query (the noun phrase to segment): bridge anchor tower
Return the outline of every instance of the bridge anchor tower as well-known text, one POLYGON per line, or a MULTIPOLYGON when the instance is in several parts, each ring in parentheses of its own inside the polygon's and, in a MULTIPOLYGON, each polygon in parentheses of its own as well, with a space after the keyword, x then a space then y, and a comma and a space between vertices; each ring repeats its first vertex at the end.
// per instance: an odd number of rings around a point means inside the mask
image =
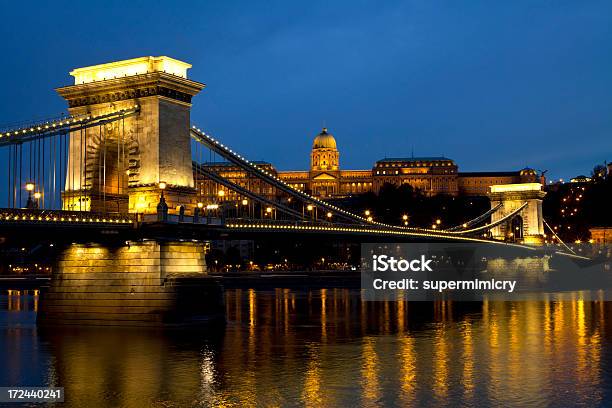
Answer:
POLYGON ((490 187, 489 197, 491 202, 491 209, 497 206, 501 203, 502 207, 492 214, 492 218, 491 222, 494 223, 510 214, 518 209, 526 203, 527 204, 515 217, 492 228, 491 231, 493 239, 515 241, 522 242, 526 244, 534 244, 538 245, 544 243, 544 228, 543 221, 542 202, 546 192, 542 190, 542 185, 539 183, 523 183, 519 184, 494 185, 490 187))
POLYGON ((187 71, 192 65, 165 56, 157 57, 144 57, 75 69, 70 73, 74 78, 74 85, 55 89, 68 102, 70 115, 99 115, 139 106, 139 113, 123 119, 84 130, 70 132, 65 189, 62 199, 64 210, 111 212, 155 213, 160 196, 159 182, 166 184, 165 197, 171 214, 181 205, 192 209, 195 195, 189 127, 191 103, 192 98, 204 88, 204 84, 187 79, 187 71))

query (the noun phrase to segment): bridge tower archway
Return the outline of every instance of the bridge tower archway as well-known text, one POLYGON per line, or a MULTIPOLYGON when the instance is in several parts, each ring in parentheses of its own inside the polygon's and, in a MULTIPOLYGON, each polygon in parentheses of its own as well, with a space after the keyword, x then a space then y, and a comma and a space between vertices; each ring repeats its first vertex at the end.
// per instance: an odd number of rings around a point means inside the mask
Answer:
POLYGON ((138 106, 138 113, 113 122, 83 130, 70 132, 68 152, 67 174, 62 201, 64 209, 90 211, 113 210, 155 214, 160 195, 159 182, 166 183, 165 197, 170 209, 176 209, 180 204, 191 208, 195 197, 190 134, 190 111, 192 98, 204 88, 204 84, 187 79, 187 71, 192 65, 165 56, 157 57, 145 57, 74 69, 71 73, 76 83, 55 90, 67 101, 71 115, 101 115, 138 106), (112 202, 108 207, 102 198, 112 198, 112 202), (110 156, 110 162, 103 161, 110 156), (100 167, 102 172, 96 173, 100 167))
POLYGON ((515 216, 507 222, 503 222, 491 229, 491 234, 494 239, 502 240, 506 240, 510 238, 514 241, 522 242, 528 244, 541 244, 544 240, 544 231, 542 205, 542 201, 546 194, 540 183, 522 183, 518 184, 495 185, 491 186, 489 196, 492 209, 502 203, 502 207, 492 214, 490 222, 494 223, 512 213, 518 209, 526 203, 528 204, 515 216))

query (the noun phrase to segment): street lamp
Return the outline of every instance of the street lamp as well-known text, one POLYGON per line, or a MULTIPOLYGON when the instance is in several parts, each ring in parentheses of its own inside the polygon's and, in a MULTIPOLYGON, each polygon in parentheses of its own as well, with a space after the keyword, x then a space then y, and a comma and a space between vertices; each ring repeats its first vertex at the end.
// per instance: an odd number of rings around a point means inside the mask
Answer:
POLYGON ((365 212, 364 212, 366 216, 370 216, 371 213, 370 210, 365 210, 365 212))
POLYGON ((242 201, 242 205, 245 206, 248 204, 248 200, 247 199, 243 199, 242 201))
POLYGON ((26 205, 27 210, 28 209, 32 209, 36 208, 36 205, 32 199, 32 193, 35 187, 35 183, 33 182, 27 182, 25 185, 26 190, 28 193, 28 197, 26 205))
POLYGON ((307 206, 307 210, 310 211, 314 210, 313 209, 313 205, 308 204, 310 205, 307 206))
POLYGON ((436 222, 437 225, 440 225, 441 224, 441 220, 439 219, 437 219, 436 222))
POLYGON ((202 202, 198 202, 194 211, 193 220, 194 223, 199 223, 200 212, 204 206, 202 202))
POLYGON ((331 213, 333 212, 327 212, 326 217, 327 215, 327 218, 331 219, 333 214, 331 213))
POLYGON ((225 195, 225 191, 223 190, 219 190, 218 193, 217 193, 220 198, 224 197, 225 195))
POLYGON ((164 191, 165 190, 167 186, 165 182, 164 182, 159 181, 158 186, 161 192, 160 197, 159 204, 158 202, 157 209, 158 221, 167 221, 168 217, 168 208, 167 204, 165 200, 164 191))

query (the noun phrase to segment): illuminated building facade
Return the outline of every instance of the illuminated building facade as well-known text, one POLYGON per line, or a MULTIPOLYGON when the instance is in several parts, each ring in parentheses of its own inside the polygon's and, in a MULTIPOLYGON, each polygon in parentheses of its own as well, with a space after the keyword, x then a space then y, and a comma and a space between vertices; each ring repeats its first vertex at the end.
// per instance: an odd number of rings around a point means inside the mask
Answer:
MULTIPOLYGON (((250 177, 246 171, 228 162, 205 162, 202 166, 224 178, 260 196, 270 199, 274 199, 276 194, 272 187, 258 178, 250 177)), ((194 176, 196 181, 196 193, 199 197, 199 201, 206 203, 213 201, 238 201, 244 199, 234 191, 218 184, 204 175, 198 173, 197 167, 194 172, 194 176)), ((261 161, 253 161, 252 163, 276 177, 277 175, 275 168, 269 163, 261 161)))
POLYGON ((309 171, 278 171, 278 177, 294 187, 322 198, 345 197, 350 195, 368 192, 378 193, 384 184, 400 185, 407 184, 429 196, 438 194, 480 196, 487 196, 491 185, 541 182, 535 170, 527 168, 519 171, 503 172, 478 172, 460 173, 454 160, 444 157, 385 158, 377 161, 372 169, 362 170, 340 170, 339 153, 335 139, 325 127, 314 139, 311 155, 311 167, 309 171))
POLYGON ((602 244, 612 244, 612 227, 593 227, 589 229, 591 235, 591 239, 593 243, 602 244))
MULTIPOLYGON (((407 184, 429 196, 440 194, 476 196, 486 196, 490 191, 490 186, 496 185, 543 182, 534 169, 526 168, 519 171, 497 172, 459 172, 457 164, 451 159, 444 157, 385 158, 377 161, 372 169, 358 170, 343 170, 340 166, 340 154, 334 136, 324 127, 321 132, 315 136, 310 155, 310 169, 297 171, 278 171, 268 162, 258 162, 257 164, 298 190, 307 192, 319 198, 339 198, 369 192, 378 193, 384 184, 391 184, 397 186, 407 184)), ((247 179, 245 172, 228 163, 204 163, 213 171, 239 185, 252 188, 264 194, 274 195, 272 189, 259 181, 247 179)), ((205 199, 213 197, 217 188, 213 182, 201 177, 197 182, 200 193, 205 199)))

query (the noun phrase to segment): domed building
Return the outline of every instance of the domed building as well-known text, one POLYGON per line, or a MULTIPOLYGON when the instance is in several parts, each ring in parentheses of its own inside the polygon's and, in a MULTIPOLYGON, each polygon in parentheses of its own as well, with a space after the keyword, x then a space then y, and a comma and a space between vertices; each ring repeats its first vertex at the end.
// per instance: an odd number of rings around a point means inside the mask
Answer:
POLYGON ((324 171, 335 171, 339 170, 339 152, 337 148, 336 141, 332 134, 327 132, 327 128, 323 128, 321 132, 314 138, 311 154, 311 172, 324 171))
MULTIPOLYGON (((259 162, 254 163, 297 189, 323 199, 343 197, 370 192, 378 193, 384 184, 402 185, 407 184, 429 196, 439 194, 473 196, 485 196, 489 193, 491 185, 540 182, 545 185, 545 177, 529 167, 516 171, 472 172, 460 172, 457 164, 451 159, 439 156, 423 157, 404 157, 384 158, 375 162, 372 168, 363 170, 341 170, 340 165, 340 155, 336 138, 324 127, 319 133, 314 136, 310 156, 310 166, 309 170, 291 171, 277 171, 271 163, 259 162)), ((243 170, 228 162, 202 163, 225 178, 260 195, 273 200, 277 199, 275 190, 264 182, 250 178, 243 170)), ((214 194, 221 188, 202 175, 196 174, 197 186, 202 196, 214 201, 221 199, 214 194)), ((239 198, 237 194, 229 190, 222 200, 233 200, 239 198)))
POLYGON ((340 170, 340 156, 336 140, 327 128, 323 128, 314 138, 310 155, 310 171, 282 171, 278 173, 280 178, 294 187, 318 197, 325 198, 344 196, 371 191, 372 187, 372 170, 340 170))
POLYGON ((311 165, 309 177, 310 181, 310 189, 313 195, 323 197, 330 197, 338 195, 340 178, 339 165, 339 153, 335 139, 332 134, 328 133, 327 128, 323 128, 321 132, 314 138, 311 154, 311 165))

